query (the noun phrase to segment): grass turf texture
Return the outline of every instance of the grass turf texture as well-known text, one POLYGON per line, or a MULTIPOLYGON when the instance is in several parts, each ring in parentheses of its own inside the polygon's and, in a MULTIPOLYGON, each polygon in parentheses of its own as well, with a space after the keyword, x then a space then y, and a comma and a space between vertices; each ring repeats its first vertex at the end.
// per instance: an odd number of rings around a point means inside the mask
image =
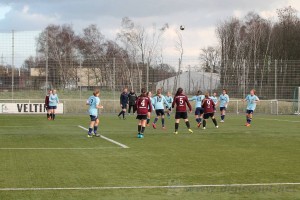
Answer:
MULTIPOLYGON (((100 138, 86 138, 86 132, 77 126, 82 125, 86 127, 89 121, 88 116, 81 115, 77 116, 58 115, 56 121, 47 121, 45 116, 37 115, 0 115, 0 188, 61 188, 119 186, 152 186, 210 184, 262 183, 285 183, 300 182, 300 118, 296 116, 255 116, 251 127, 243 127, 245 120, 243 116, 227 116, 225 123, 219 124, 219 129, 215 129, 210 119, 205 130, 197 129, 193 117, 189 116, 194 134, 188 134, 185 124, 181 122, 178 136, 173 134, 174 124, 174 119, 166 119, 167 130, 162 130, 160 120, 156 130, 147 126, 144 139, 137 139, 137 122, 134 116, 128 116, 126 120, 120 120, 115 116, 101 116, 100 133, 131 148, 125 149, 100 138), (281 122, 277 120, 286 120, 281 122)), ((0 191, 0 199, 150 199, 300 199, 300 186, 261 186, 212 188, 142 189, 81 190, 20 191, 0 191)))

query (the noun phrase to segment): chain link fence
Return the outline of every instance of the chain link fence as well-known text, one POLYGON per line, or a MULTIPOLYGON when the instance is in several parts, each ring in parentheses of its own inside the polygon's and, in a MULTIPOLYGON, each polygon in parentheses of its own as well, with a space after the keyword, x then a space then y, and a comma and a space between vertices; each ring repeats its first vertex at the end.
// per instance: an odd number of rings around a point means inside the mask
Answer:
POLYGON ((55 46, 49 46, 49 40, 43 48, 38 47, 37 41, 40 36, 41 32, 20 32, 14 31, 0 33, 0 103, 17 102, 42 102, 48 90, 54 88, 58 90, 58 94, 64 105, 64 113, 85 113, 87 109, 82 106, 95 88, 101 89, 101 98, 105 108, 103 112, 114 113, 119 110, 119 96, 123 88, 134 90, 138 93, 143 86, 154 93, 158 88, 162 88, 165 94, 168 90, 174 94, 178 87, 183 87, 185 93, 191 96, 195 94, 197 90, 221 93, 222 89, 226 88, 232 101, 228 112, 238 113, 246 107, 240 102, 241 98, 245 97, 252 88, 256 89, 258 97, 263 100, 258 107, 258 112, 268 114, 299 114, 300 60, 276 60, 269 58, 262 60, 248 60, 242 59, 238 62, 229 60, 220 61, 212 66, 196 58, 184 58, 180 61, 176 56, 165 58, 161 56, 145 60, 123 53, 109 45, 105 46, 106 50, 90 55, 86 55, 69 45, 64 46, 58 51, 55 46))

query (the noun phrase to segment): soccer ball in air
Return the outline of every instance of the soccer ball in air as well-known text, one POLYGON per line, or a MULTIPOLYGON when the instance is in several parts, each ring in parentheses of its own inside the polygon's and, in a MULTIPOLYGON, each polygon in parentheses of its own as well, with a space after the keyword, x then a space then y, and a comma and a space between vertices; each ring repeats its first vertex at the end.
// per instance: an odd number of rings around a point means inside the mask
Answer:
POLYGON ((184 30, 185 28, 182 24, 180 27, 180 30, 184 30))

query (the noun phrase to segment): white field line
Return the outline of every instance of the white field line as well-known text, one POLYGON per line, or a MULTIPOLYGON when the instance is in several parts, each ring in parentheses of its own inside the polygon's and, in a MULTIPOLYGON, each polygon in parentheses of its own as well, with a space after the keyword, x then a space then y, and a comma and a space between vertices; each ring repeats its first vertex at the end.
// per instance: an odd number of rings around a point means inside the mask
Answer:
POLYGON ((90 150, 105 149, 118 148, 120 147, 103 147, 87 148, 82 147, 84 148, 29 148, 23 147, 25 148, 0 148, 0 150, 90 150))
POLYGON ((258 119, 272 121, 280 121, 289 122, 296 123, 300 123, 300 121, 293 121, 289 120, 275 119, 262 118, 258 118, 258 119))
POLYGON ((46 188, 0 188, 0 191, 33 191, 52 190, 118 190, 122 189, 126 190, 131 189, 168 189, 189 188, 210 188, 231 187, 242 187, 263 186, 271 186, 296 185, 300 185, 300 183, 255 183, 253 184, 226 184, 206 185, 175 185, 155 186, 120 186, 104 187, 106 186, 100 187, 66 187, 46 188))
MULTIPOLYGON (((1 127, 14 128, 19 128, 20 127, 21 128, 26 127, 24 128, 29 127, 36 127, 38 126, 28 125, 5 125, 0 127, 3 128, 1 127)), ((75 127, 73 126, 60 125, 52 124, 48 124, 47 127, 75 127)))
MULTIPOLYGON (((100 136, 103 140, 104 139, 110 142, 122 147, 123 148, 129 148, 129 147, 116 141, 106 137, 102 135, 100 136)), ((88 131, 88 129, 82 126, 78 125, 78 127, 84 130, 88 131)))

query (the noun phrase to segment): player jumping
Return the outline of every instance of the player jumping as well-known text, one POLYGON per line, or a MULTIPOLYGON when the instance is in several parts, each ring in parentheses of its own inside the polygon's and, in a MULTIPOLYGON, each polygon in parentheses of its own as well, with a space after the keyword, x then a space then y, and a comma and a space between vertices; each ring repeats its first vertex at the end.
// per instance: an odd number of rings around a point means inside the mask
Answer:
POLYGON ((202 102, 202 106, 204 110, 203 128, 204 129, 206 129, 206 121, 210 116, 216 128, 218 128, 217 122, 214 116, 214 112, 215 104, 211 98, 209 97, 209 93, 207 93, 209 92, 205 93, 205 98, 202 102))
POLYGON ((176 103, 175 125, 175 130, 174 134, 178 134, 179 123, 181 118, 184 119, 185 122, 189 132, 192 133, 194 132, 190 129, 190 124, 188 120, 188 118, 186 106, 188 106, 190 111, 191 112, 192 112, 192 108, 187 96, 183 94, 183 89, 179 87, 174 98, 174 100, 172 104, 172 107, 173 109, 176 103))
POLYGON ((142 87, 141 94, 137 99, 136 101, 137 115, 136 119, 138 119, 139 120, 138 125, 138 133, 137 137, 139 138, 143 138, 147 119, 148 113, 152 111, 152 106, 150 98, 147 96, 146 92, 147 91, 143 88, 142 87))
POLYGON ((246 117, 246 121, 247 121, 245 125, 245 126, 250 127, 250 125, 252 121, 253 114, 256 107, 256 103, 259 102, 259 98, 256 95, 256 90, 252 89, 250 92, 250 94, 244 99, 243 100, 244 102, 247 101, 247 106, 246 117))
POLYGON ((153 128, 156 129, 156 124, 159 118, 161 118, 162 124, 162 128, 165 129, 165 121, 164 117, 165 117, 164 109, 164 105, 167 105, 168 108, 168 103, 164 96, 161 93, 161 89, 159 89, 158 88, 157 93, 153 98, 153 105, 155 109, 156 114, 156 118, 155 118, 153 123, 152 124, 153 128))
POLYGON ((202 100, 205 98, 201 91, 200 90, 198 91, 197 92, 196 96, 194 96, 191 98, 189 98, 189 101, 196 101, 195 106, 195 117, 197 124, 198 129, 201 125, 201 123, 204 111, 202 107, 202 100))

